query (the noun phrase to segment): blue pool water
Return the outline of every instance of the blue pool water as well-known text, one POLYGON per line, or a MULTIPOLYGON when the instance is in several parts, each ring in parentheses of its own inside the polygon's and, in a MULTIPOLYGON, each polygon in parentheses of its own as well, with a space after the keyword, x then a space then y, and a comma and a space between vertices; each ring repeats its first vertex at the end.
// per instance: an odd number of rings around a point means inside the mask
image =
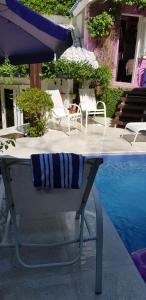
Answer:
POLYGON ((101 201, 117 230, 126 247, 130 253, 138 249, 146 248, 146 155, 136 155, 132 156, 128 155, 124 156, 120 156, 108 156, 104 157, 104 163, 100 167, 99 171, 96 177, 96 185, 97 185, 101 201))

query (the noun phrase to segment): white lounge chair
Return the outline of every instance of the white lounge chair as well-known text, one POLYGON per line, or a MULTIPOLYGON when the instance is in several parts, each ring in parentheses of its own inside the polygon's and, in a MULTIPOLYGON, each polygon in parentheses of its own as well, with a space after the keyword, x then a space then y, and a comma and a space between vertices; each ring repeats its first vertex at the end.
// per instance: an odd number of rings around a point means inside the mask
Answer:
MULTIPOLYGON (((13 228, 14 239, 15 243, 13 244, 8 244, 8 246, 14 246, 16 251, 16 256, 19 262, 23 267, 32 268, 42 267, 65 266, 75 263, 81 256, 83 243, 85 241, 96 240, 96 262, 95 264, 96 268, 95 293, 101 293, 102 285, 102 254, 103 232, 102 209, 94 187, 92 190, 95 177, 99 167, 102 162, 101 158, 85 158, 83 177, 83 183, 80 189, 57 188, 45 189, 43 188, 34 188, 32 177, 32 168, 30 159, 6 158, 1 158, 1 163, 2 175, 3 177, 8 205, 10 211, 13 228), (62 235, 62 242, 58 242, 58 240, 52 244, 48 243, 44 245, 40 243, 25 243, 20 240, 20 231, 18 235, 18 231, 19 225, 17 221, 17 215, 19 215, 19 221, 22 217, 27 223, 28 215, 31 219, 35 218, 36 221, 41 216, 49 217, 50 213, 66 212, 77 212, 75 222, 79 222, 80 226, 79 234, 77 238, 66 241, 62 235), (27 259, 20 256, 20 248, 24 246, 29 247, 48 247, 66 246, 73 243, 79 243, 79 249, 78 254, 68 261, 60 262, 43 263, 35 264, 31 264, 25 261, 27 259), (85 218, 85 208, 91 189, 95 201, 96 221, 96 236, 90 236, 91 232, 90 226, 85 218), (83 233, 85 223, 88 230, 89 234, 85 239, 83 233)), ((57 167, 56 173, 59 172, 57 167)), ((0 245, 6 247, 5 243, 4 245, 0 245)), ((48 236, 49 234, 49 228, 48 230, 48 236)))
MULTIPOLYGON (((130 122, 126 124, 125 129, 127 129, 135 133, 135 135, 133 141, 132 140, 131 144, 135 142, 136 142, 136 141, 138 134, 140 134, 141 131, 146 131, 146 122, 130 122)), ((123 134, 124 136, 124 133, 123 134)))
POLYGON ((104 126, 106 126, 106 106, 104 102, 102 101, 96 101, 95 94, 95 90, 93 89, 79 89, 80 100, 80 104, 82 112, 85 112, 86 116, 86 121, 85 125, 87 129, 88 121, 88 116, 91 115, 103 115, 104 117, 104 126))
POLYGON ((66 118, 68 123, 68 130, 70 135, 70 129, 71 121, 75 121, 80 120, 80 126, 82 131, 82 115, 80 107, 76 104, 72 104, 77 107, 77 112, 70 114, 69 111, 63 104, 62 98, 60 93, 59 90, 55 89, 57 90, 46 90, 45 92, 49 94, 51 96, 54 106, 52 110, 51 111, 54 118, 59 120, 60 123, 62 119, 66 118))

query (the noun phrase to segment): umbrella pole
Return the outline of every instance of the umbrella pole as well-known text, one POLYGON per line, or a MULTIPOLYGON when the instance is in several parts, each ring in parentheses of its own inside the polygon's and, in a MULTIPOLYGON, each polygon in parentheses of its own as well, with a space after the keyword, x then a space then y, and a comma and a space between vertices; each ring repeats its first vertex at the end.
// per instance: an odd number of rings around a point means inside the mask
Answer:
POLYGON ((30 87, 37 88, 41 88, 41 80, 40 76, 41 72, 41 64, 30 64, 30 87))

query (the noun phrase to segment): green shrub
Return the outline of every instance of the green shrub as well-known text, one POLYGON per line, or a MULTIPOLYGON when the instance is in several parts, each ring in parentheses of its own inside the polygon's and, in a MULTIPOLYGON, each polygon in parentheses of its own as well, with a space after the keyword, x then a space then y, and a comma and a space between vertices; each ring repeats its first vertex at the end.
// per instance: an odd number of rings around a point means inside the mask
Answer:
POLYGON ((95 68, 94 74, 94 78, 92 79, 95 79, 103 88, 108 86, 110 81, 112 78, 112 73, 110 68, 106 65, 102 65, 102 66, 96 69, 95 68))
POLYGON ((45 118, 45 113, 49 111, 53 108, 53 103, 50 96, 48 94, 41 90, 37 88, 29 88, 21 93, 16 99, 16 103, 19 108, 24 112, 26 113, 29 119, 30 123, 28 129, 28 134, 31 136, 41 136, 45 133, 46 123, 44 116, 45 118))
POLYGON ((29 134, 29 136, 34 137, 40 136, 44 135, 45 131, 46 124, 45 120, 41 119, 37 119, 33 121, 33 126, 28 125, 27 129, 29 134))
POLYGON ((54 79, 54 80, 58 78, 65 79, 73 79, 82 83, 83 81, 88 80, 95 80, 99 82, 102 86, 104 85, 108 85, 112 77, 111 71, 108 66, 104 66, 104 65, 98 68, 95 68, 91 66, 88 62, 74 62, 66 60, 60 59, 59 60, 44 64, 43 63, 42 72, 42 77, 43 79, 48 78, 54 79))
POLYGON ((87 23, 87 28, 91 35, 91 37, 95 38, 100 37, 107 37, 109 34, 111 28, 114 24, 114 19, 112 15, 107 12, 103 12, 94 17, 90 17, 87 23))
POLYGON ((121 95, 122 97, 123 91, 121 88, 117 88, 105 87, 102 91, 101 95, 100 96, 100 100, 104 102, 105 102, 107 110, 107 117, 113 118, 112 117, 114 116, 118 102, 119 102, 121 95))

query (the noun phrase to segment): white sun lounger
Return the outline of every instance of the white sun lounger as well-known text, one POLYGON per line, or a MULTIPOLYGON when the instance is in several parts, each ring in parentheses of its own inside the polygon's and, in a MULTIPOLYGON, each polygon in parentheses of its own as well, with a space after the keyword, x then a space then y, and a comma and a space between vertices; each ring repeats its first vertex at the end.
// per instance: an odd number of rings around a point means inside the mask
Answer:
MULTIPOLYGON (((102 255, 103 231, 102 208, 94 187, 93 186, 94 180, 99 167, 103 160, 100 158, 86 158, 85 163, 83 181, 82 187, 78 189, 53 188, 44 190, 33 187, 32 176, 32 168, 30 159, 24 159, 10 158, 3 157, 0 161, 4 183, 7 203, 10 213, 13 226, 14 244, 10 245, 1 244, 0 247, 11 246, 15 246, 16 254, 17 259, 22 266, 27 268, 52 267, 68 266, 80 259, 82 253, 83 243, 92 240, 96 240, 96 258, 95 267, 96 271, 95 286, 95 293, 101 293, 102 287, 102 255), (67 239, 62 238, 62 241, 54 243, 49 242, 45 244, 40 241, 40 243, 22 243, 20 235, 18 232, 19 226, 17 223, 17 215, 27 220, 28 215, 38 217, 38 216, 52 213, 65 212, 77 212, 75 222, 80 222, 80 232, 78 233, 78 237, 67 239), (50 262, 35 264, 26 262, 27 257, 22 258, 20 248, 24 246, 27 247, 48 247, 49 252, 49 247, 66 246, 78 242, 79 248, 78 254, 66 261, 50 262), (96 234, 93 236, 85 216, 85 207, 91 191, 95 201, 96 223, 96 234), (85 223, 89 232, 89 236, 85 237, 84 234, 84 227, 85 223)), ((56 172, 58 172, 57 168, 56 172)))
POLYGON ((88 116, 91 115, 103 115, 104 117, 104 125, 106 128, 106 106, 104 102, 102 101, 96 101, 95 95, 95 91, 96 90, 87 88, 85 89, 79 89, 80 99, 80 105, 82 112, 85 112, 86 118, 85 126, 87 129, 88 121, 88 116))
POLYGON ((52 110, 51 110, 53 118, 58 119, 60 123, 62 119, 66 118, 68 123, 68 131, 70 135, 70 129, 71 121, 75 121, 79 120, 80 122, 80 127, 82 131, 82 115, 80 107, 76 104, 73 105, 76 106, 77 110, 77 112, 70 114, 68 110, 65 107, 62 100, 60 92, 56 89, 57 90, 46 90, 45 92, 51 96, 54 106, 52 110))
POLYGON ((129 122, 131 123, 127 123, 125 127, 125 129, 127 129, 135 133, 135 135, 133 141, 130 143, 132 143, 136 142, 137 137, 140 132, 142 131, 146 131, 146 122, 129 122))

